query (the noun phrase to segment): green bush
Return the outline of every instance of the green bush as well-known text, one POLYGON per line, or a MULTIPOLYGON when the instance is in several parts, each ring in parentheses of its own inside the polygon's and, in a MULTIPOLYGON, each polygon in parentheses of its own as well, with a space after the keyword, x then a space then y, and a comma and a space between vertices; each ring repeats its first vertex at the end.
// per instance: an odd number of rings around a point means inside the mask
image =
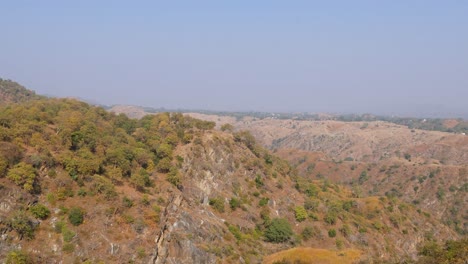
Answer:
POLYGON ((25 264, 29 263, 29 259, 26 253, 20 250, 13 250, 8 253, 6 259, 5 264, 25 264))
POLYGON ((37 204, 30 207, 30 211, 34 217, 44 220, 45 219, 50 215, 50 210, 45 206, 41 204, 37 204))
POLYGON ((26 215, 23 211, 18 211, 9 221, 9 226, 14 230, 17 232, 21 240, 24 236, 27 239, 32 239, 34 238, 34 234, 36 227, 33 223, 26 215))
POLYGON ((319 200, 313 199, 306 199, 304 203, 304 207, 306 210, 315 211, 317 210, 320 203, 319 200))
POLYGON ((268 242, 280 243, 283 242, 288 241, 293 234, 293 232, 290 224, 287 219, 281 218, 274 218, 268 226, 264 233, 265 237, 268 242))
POLYGON ((259 201, 259 206, 266 206, 268 204, 269 198, 265 197, 262 197, 259 201))
POLYGON ((241 203, 242 202, 238 199, 234 197, 232 197, 229 202, 230 206, 233 211, 240 207, 241 203))
POLYGON ((179 186, 181 182, 180 174, 177 168, 175 167, 170 167, 169 172, 166 179, 167 179, 168 183, 169 182, 175 186, 179 186))
POLYGON ((338 230, 342 233, 342 235, 345 237, 349 236, 351 233, 351 229, 349 225, 345 224, 338 230))
POLYGON ((20 186, 27 191, 32 192, 34 189, 34 183, 36 179, 36 169, 32 166, 24 162, 20 162, 8 171, 7 176, 7 178, 14 182, 16 184, 20 186))
POLYGON ((332 238, 336 236, 336 230, 335 229, 331 229, 329 230, 328 231, 328 236, 332 238))
POLYGON ((301 233, 303 240, 307 241, 318 233, 318 229, 317 231, 316 228, 308 226, 306 227, 305 227, 301 233))
POLYGON ((124 196, 122 201, 124 206, 128 208, 131 208, 134 204, 133 200, 132 200, 129 198, 125 196, 124 196))
POLYGON ((71 242, 76 235, 76 233, 70 230, 65 226, 63 226, 62 229, 62 236, 64 241, 67 242, 71 242))
POLYGON ((217 211, 221 213, 223 213, 225 210, 224 206, 224 202, 223 198, 219 197, 215 197, 217 198, 213 198, 209 199, 209 205, 211 206, 217 211))
POLYGON ((70 209, 68 216, 68 218, 71 224, 72 224, 75 226, 77 226, 83 223, 84 219, 84 214, 83 210, 77 207, 74 207, 70 209))
POLYGON ((336 223, 337 217, 335 213, 333 212, 328 212, 324 219, 325 222, 331 225, 334 225, 336 223))
POLYGON ((295 213, 295 217, 296 221, 301 222, 307 219, 308 214, 307 213, 307 212, 303 206, 296 206, 294 209, 295 213))

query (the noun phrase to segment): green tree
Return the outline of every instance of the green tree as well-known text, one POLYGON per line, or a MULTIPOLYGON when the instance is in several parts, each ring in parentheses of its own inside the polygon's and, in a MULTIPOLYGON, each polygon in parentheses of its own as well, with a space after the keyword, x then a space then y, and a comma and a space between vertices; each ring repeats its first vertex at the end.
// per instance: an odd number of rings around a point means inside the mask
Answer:
POLYGON ((278 243, 284 242, 289 240, 293 234, 293 232, 290 224, 287 219, 281 218, 274 218, 268 226, 266 230, 265 231, 264 235, 267 241, 271 242, 278 243))

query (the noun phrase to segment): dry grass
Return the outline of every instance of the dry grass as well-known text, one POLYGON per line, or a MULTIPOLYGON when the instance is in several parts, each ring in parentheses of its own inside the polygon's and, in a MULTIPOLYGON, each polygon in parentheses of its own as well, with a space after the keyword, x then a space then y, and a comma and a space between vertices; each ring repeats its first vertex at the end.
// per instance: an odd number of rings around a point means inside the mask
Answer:
POLYGON ((263 264, 271 264, 276 261, 280 261, 284 259, 289 261, 293 263, 298 260, 302 261, 303 263, 320 264, 351 264, 356 262, 361 256, 361 251, 354 249, 350 249, 339 251, 333 251, 325 249, 309 248, 295 248, 279 252, 266 257, 263 262, 263 264))

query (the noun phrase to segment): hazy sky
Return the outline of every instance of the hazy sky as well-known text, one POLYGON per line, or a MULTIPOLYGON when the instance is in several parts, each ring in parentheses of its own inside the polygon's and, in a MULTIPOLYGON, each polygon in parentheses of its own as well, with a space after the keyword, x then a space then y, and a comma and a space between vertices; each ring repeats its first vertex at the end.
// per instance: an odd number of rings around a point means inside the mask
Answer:
POLYGON ((393 0, 385 1, 311 1, 238 0, 232 1, 82 1, 13 0, 0 2, 0 77, 15 80, 39 93, 60 96, 76 96, 108 104, 132 104, 156 107, 231 110, 336 112, 402 112, 420 109, 439 111, 460 111, 468 114, 468 1, 393 0))

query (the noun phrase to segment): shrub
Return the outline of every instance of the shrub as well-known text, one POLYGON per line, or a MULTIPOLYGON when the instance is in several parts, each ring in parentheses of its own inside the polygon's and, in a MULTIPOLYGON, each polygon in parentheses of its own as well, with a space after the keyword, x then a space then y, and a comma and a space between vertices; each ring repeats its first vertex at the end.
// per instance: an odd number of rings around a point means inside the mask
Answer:
POLYGON ((362 171, 360 175, 358 180, 359 184, 362 184, 369 179, 369 177, 367 173, 367 171, 362 171))
POLYGON ((259 206, 264 206, 268 204, 269 198, 265 197, 262 197, 259 201, 259 206))
POLYGON ((306 194, 310 197, 317 197, 319 190, 319 188, 314 184, 313 183, 309 184, 309 185, 305 191, 306 194))
POLYGON ((288 240, 289 240, 293 233, 290 223, 286 219, 282 218, 274 218, 268 226, 264 234, 267 241, 277 243, 284 242, 288 240))
POLYGON ((317 210, 320 203, 319 200, 313 199, 306 199, 304 203, 304 207, 306 210, 315 211, 317 210))
POLYGON ((16 184, 20 186, 27 191, 32 192, 34 189, 34 183, 36 179, 36 169, 32 166, 24 162, 20 162, 8 171, 7 176, 7 178, 14 182, 16 184))
POLYGON ((129 198, 125 196, 124 196, 122 201, 124 206, 128 208, 131 208, 134 204, 133 200, 132 200, 129 198))
POLYGON ((337 249, 339 250, 343 249, 344 245, 344 241, 340 239, 336 239, 336 243, 335 241, 337 249))
POLYGON ((64 225, 63 227, 62 225, 62 236, 64 241, 67 242, 71 242, 76 235, 76 233, 74 233, 74 232, 70 230, 64 225))
POLYGON ((84 188, 80 188, 77 193, 79 195, 77 196, 84 197, 88 194, 87 193, 86 190, 84 188))
POLYGON ((50 214, 50 210, 45 206, 41 204, 37 204, 30 207, 30 211, 33 215, 35 217, 43 220, 47 218, 50 214))
POLYGON ((144 190, 144 188, 149 186, 151 185, 151 181, 149 175, 149 173, 143 168, 141 168, 139 172, 131 175, 131 179, 130 179, 134 186, 139 190, 144 190))
POLYGON ((234 129, 233 125, 228 123, 225 124, 224 123, 221 127, 222 132, 223 131, 227 131, 232 132, 234 129))
POLYGON ((6 259, 5 264, 25 264, 29 263, 29 259, 26 253, 20 250, 13 250, 8 253, 6 259))
POLYGON ((219 197, 215 197, 217 198, 213 198, 209 199, 209 205, 211 206, 217 211, 221 213, 223 213, 225 211, 223 198, 219 197))
POLYGON ((229 202, 230 206, 233 211, 240 207, 241 203, 242 202, 238 199, 234 197, 232 198, 231 198, 229 202))
POLYGON ((233 235, 236 239, 238 241, 240 241, 242 238, 242 234, 238 227, 233 225, 229 225, 228 230, 229 228, 229 230, 233 235))
POLYGON ((331 225, 335 224, 336 222, 337 217, 335 213, 333 212, 328 212, 324 219, 325 222, 331 225))
POLYGON ((307 219, 308 214, 307 213, 307 212, 303 206, 296 206, 294 209, 295 213, 295 217, 296 221, 301 222, 307 219))
POLYGON ((10 219, 9 224, 10 227, 17 232, 21 239, 26 236, 26 239, 30 239, 34 238, 34 234, 36 227, 33 223, 26 215, 23 211, 19 211, 10 219))
POLYGON ((306 227, 305 227, 301 233, 302 238, 306 241, 307 241, 318 233, 318 230, 315 228, 308 226, 306 227))
POLYGON ((336 230, 334 229, 329 229, 328 232, 328 236, 332 238, 335 237, 336 237, 336 230))
POLYGON ((169 172, 166 179, 167 179, 167 181, 174 185, 176 187, 180 185, 181 181, 180 175, 178 169, 175 167, 171 167, 169 170, 169 172))
POLYGON ((77 226, 83 223, 84 218, 84 214, 83 210, 77 207, 74 207, 70 209, 68 216, 68 218, 71 224, 72 224, 75 226, 77 226))
POLYGON ((351 229, 349 225, 345 224, 340 228, 339 232, 340 231, 344 237, 346 237, 350 235, 351 231, 351 229))
POLYGON ((264 186, 264 184, 263 180, 260 175, 257 175, 255 179, 255 183, 257 188, 259 188, 263 186, 264 186))

